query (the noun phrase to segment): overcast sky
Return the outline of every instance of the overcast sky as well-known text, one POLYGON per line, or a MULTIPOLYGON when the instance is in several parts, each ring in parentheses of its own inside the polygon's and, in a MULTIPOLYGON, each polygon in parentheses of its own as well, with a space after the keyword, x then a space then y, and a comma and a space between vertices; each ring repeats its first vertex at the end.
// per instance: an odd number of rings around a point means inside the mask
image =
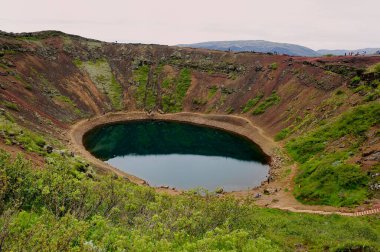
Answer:
POLYGON ((0 30, 11 32, 17 32, 47 30, 60 30, 64 32, 107 41, 115 41, 166 44, 172 45, 182 43, 189 43, 219 40, 253 40, 257 39, 300 44, 315 49, 351 49, 369 47, 380 47, 380 0, 235 0, 231 1, 221 0, 192 0, 186 1, 176 0, 27 0, 3 0, 1 4, 0 25, 0 30))

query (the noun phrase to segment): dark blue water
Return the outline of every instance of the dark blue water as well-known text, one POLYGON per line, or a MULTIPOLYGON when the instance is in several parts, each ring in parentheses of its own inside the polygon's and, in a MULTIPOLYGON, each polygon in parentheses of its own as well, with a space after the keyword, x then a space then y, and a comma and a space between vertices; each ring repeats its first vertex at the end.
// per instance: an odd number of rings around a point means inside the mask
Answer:
POLYGON ((138 122, 119 123, 96 128, 87 133, 84 138, 84 145, 93 155, 121 170, 146 180, 150 185, 157 186, 166 185, 182 189, 189 189, 202 187, 211 190, 221 187, 226 191, 242 190, 258 186, 268 175, 269 167, 266 163, 267 158, 257 145, 244 138, 225 131, 182 123, 162 121, 136 121, 138 122))

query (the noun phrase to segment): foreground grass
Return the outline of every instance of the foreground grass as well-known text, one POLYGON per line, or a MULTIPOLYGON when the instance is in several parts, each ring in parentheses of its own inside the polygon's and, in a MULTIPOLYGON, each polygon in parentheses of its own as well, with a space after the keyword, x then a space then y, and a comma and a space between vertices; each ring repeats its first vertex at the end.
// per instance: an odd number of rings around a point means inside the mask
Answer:
POLYGON ((272 251, 292 251, 299 247, 312 251, 330 250, 335 251, 345 248, 366 248, 379 249, 380 221, 378 217, 368 217, 352 218, 333 215, 325 216, 284 212, 279 210, 259 208, 248 200, 242 203, 232 198, 220 198, 210 193, 203 197, 194 191, 183 195, 174 197, 155 193, 151 188, 133 185, 124 179, 110 176, 87 175, 79 169, 66 162, 70 157, 55 156, 49 159, 49 164, 42 170, 33 169, 31 164, 20 156, 13 160, 4 152, 0 151, 0 226, 1 248, 5 251, 31 250, 38 251, 116 251, 124 250, 141 251, 272 251))

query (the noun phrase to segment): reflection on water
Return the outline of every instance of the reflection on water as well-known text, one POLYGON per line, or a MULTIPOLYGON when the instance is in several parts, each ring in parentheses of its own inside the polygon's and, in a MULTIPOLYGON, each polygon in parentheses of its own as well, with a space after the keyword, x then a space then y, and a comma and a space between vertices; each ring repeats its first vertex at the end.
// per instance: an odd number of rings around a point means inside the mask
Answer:
POLYGON ((202 187, 211 190, 219 187, 223 187, 227 191, 246 189, 255 185, 259 185, 268 173, 268 167, 257 162, 240 160, 228 157, 207 156, 197 155, 169 154, 171 155, 149 155, 141 156, 129 155, 110 159, 106 162, 112 165, 146 180, 153 186, 168 185, 178 188, 187 189, 202 187))
POLYGON ((182 123, 158 121, 141 121, 139 122, 120 123, 112 125, 107 125, 93 130, 87 134, 84 139, 85 146, 93 155, 122 170, 146 180, 149 184, 155 186, 166 185, 182 189, 201 187, 211 190, 221 186, 227 191, 247 189, 259 185, 268 174, 269 166, 265 164, 266 158, 257 145, 239 136, 224 131, 182 123))

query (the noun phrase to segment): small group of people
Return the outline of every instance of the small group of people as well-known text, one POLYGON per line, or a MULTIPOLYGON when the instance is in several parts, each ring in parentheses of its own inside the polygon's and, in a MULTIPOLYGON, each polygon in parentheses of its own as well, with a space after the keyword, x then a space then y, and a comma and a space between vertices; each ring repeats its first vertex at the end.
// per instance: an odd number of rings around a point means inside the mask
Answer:
POLYGON ((345 52, 344 56, 358 56, 363 55, 364 56, 368 53, 365 51, 363 51, 361 55, 360 52, 356 51, 358 52, 350 51, 352 52, 345 52))

